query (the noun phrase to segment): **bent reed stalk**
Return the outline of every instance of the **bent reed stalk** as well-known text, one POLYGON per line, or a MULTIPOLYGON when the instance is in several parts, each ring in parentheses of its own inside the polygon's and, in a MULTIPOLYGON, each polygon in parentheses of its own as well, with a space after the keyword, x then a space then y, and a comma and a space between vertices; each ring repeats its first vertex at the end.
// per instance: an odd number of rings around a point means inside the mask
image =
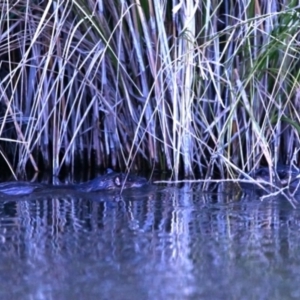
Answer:
POLYGON ((133 1, 116 3, 111 1, 39 1, 18 1, 17 5, 11 1, 1 1, 1 63, 0 82, 1 98, 0 155, 4 163, 17 173, 24 172, 27 166, 49 168, 56 174, 65 166, 73 170, 78 165, 86 167, 132 169, 157 169, 171 171, 176 180, 181 172, 186 177, 212 178, 217 174, 222 178, 236 177, 240 173, 248 172, 262 164, 274 165, 278 162, 287 163, 299 161, 299 46, 299 13, 294 0, 287 7, 279 3, 269 6, 267 0, 239 2, 220 1, 215 5, 209 1, 185 2, 133 1))

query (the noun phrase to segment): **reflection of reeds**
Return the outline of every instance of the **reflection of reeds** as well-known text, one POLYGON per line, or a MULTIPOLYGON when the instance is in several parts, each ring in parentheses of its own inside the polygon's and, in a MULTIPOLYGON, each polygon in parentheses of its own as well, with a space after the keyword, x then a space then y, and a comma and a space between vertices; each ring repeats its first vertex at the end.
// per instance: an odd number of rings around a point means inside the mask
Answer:
MULTIPOLYGON (((150 190, 148 196, 143 191, 122 196, 122 203, 115 203, 113 198, 105 193, 96 200, 89 201, 90 193, 84 198, 64 194, 39 197, 31 195, 29 199, 8 203, 0 202, 1 217, 0 221, 1 273, 4 279, 0 281, 2 299, 9 299, 13 293, 13 299, 23 299, 25 293, 33 295, 32 299, 58 299, 57 295, 67 294, 70 299, 94 299, 101 294, 101 299, 120 299, 120 294, 133 295, 140 299, 202 299, 204 295, 214 295, 213 299, 222 299, 225 291, 215 288, 215 277, 220 273, 229 279, 225 286, 234 286, 232 294, 243 296, 249 287, 249 279, 246 274, 254 273, 261 283, 268 275, 268 282, 272 280, 284 262, 287 267, 286 272, 290 271, 299 257, 299 233, 300 227, 299 216, 296 210, 286 209, 284 202, 278 200, 261 202, 252 190, 237 197, 231 188, 225 190, 222 188, 215 193, 203 193, 197 188, 187 184, 181 188, 164 188, 155 192, 150 190), (237 274, 246 276, 246 281, 239 281, 237 274), (144 296, 149 294, 150 288, 151 297, 144 296), (214 291, 221 291, 217 295, 214 291)), ((261 298, 262 291, 254 288, 256 295, 252 298, 261 298)), ((270 284, 266 291, 273 291, 275 286, 270 284)), ((288 284, 295 276, 287 278, 288 284)), ((267 285, 259 285, 266 289, 267 285)))
MULTIPOLYGON (((254 232, 261 233, 261 225, 267 223, 273 226, 274 240, 281 231, 274 230, 274 226, 280 226, 282 208, 278 204, 281 199, 277 196, 277 204, 271 201, 261 202, 253 189, 249 190, 250 194, 244 193, 235 194, 234 189, 218 185, 216 193, 202 193, 198 185, 194 186, 188 183, 179 188, 167 188, 123 194, 122 196, 107 193, 87 194, 79 196, 75 193, 65 194, 37 194, 15 199, 7 198, 8 202, 4 202, 5 197, 1 196, 0 208, 2 212, 0 237, 3 256, 7 253, 2 249, 10 249, 13 257, 28 255, 28 260, 38 257, 47 259, 53 255, 63 257, 80 252, 97 253, 95 258, 115 255, 123 257, 124 253, 124 247, 130 246, 147 251, 140 251, 135 255, 139 255, 154 251, 157 255, 149 256, 159 260, 180 258, 184 254, 190 254, 191 241, 212 234, 211 238, 216 238, 217 246, 219 246, 221 236, 225 239, 229 232, 243 239, 246 232, 250 236, 250 228, 254 232), (112 248, 116 246, 119 250, 114 252, 112 248), (228 203, 230 208, 221 204, 228 203), (179 248, 183 251, 173 251, 179 248)), ((293 230, 299 227, 299 222, 292 210, 286 211, 287 229, 293 230)), ((274 251, 281 250, 274 246, 274 251)))
POLYGON ((76 165, 101 167, 138 168, 155 166, 161 169, 171 170, 176 178, 181 169, 186 177, 192 177, 195 171, 207 179, 217 171, 222 177, 233 176, 241 170, 250 171, 263 161, 271 165, 280 159, 285 163, 298 156, 299 138, 299 82, 298 18, 292 7, 287 7, 278 13, 268 5, 256 6, 237 4, 237 10, 220 2, 218 7, 211 7, 204 1, 197 4, 189 2, 174 7, 155 5, 150 1, 142 4, 135 2, 122 6, 107 2, 103 13, 96 3, 81 1, 63 2, 58 6, 45 0, 44 5, 20 0, 18 4, 6 3, 2 5, 2 15, 0 91, 1 95, 0 154, 12 169, 21 172, 30 164, 35 170, 41 165, 58 173, 63 165, 72 168, 76 165))

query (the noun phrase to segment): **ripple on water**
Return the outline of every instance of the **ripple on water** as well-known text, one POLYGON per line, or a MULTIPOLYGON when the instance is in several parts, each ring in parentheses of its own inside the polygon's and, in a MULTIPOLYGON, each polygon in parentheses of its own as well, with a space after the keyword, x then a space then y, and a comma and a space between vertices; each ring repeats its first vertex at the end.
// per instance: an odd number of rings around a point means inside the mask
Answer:
POLYGON ((197 187, 186 186, 181 188, 160 188, 127 193, 118 197, 114 194, 104 194, 80 196, 64 194, 60 195, 43 195, 37 198, 24 198, 0 204, 0 298, 27 299, 39 299, 92 298, 113 299, 222 299, 226 298, 253 299, 286 299, 299 296, 300 234, 300 211, 298 207, 294 209, 280 198, 262 202, 251 193, 251 199, 246 192, 231 197, 227 190, 223 193, 220 189, 211 193, 202 193, 197 187))

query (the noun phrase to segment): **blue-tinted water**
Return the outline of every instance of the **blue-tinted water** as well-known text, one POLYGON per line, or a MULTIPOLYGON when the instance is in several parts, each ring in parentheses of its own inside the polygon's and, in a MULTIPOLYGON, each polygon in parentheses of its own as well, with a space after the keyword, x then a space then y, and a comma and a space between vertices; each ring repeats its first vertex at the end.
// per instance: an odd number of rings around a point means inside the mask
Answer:
POLYGON ((299 299, 300 293, 300 208, 295 209, 283 198, 272 198, 261 202, 255 192, 249 191, 240 192, 236 189, 220 187, 212 193, 203 193, 195 186, 187 185, 181 188, 163 187, 138 189, 121 195, 100 193, 84 197, 66 192, 58 194, 48 193, 22 198, 0 197, 0 299, 187 299, 299 299))

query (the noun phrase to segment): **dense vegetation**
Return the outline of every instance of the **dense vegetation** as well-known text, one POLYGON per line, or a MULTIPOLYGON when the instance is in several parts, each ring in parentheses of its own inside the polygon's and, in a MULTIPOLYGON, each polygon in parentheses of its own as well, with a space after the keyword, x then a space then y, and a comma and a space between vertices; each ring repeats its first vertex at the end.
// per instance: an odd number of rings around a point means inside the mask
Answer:
POLYGON ((3 163, 19 174, 29 166, 35 169, 50 168, 58 174, 63 165, 74 170, 75 166, 128 169, 155 168, 172 171, 176 178, 181 171, 187 178, 195 175, 207 178, 217 173, 223 178, 249 171, 261 164, 298 162, 300 105, 299 69, 299 11, 296 0, 287 3, 262 0, 230 1, 125 1, 24 1, 1 1, 0 44, 1 71, 0 76, 0 121, 0 155, 3 163))

